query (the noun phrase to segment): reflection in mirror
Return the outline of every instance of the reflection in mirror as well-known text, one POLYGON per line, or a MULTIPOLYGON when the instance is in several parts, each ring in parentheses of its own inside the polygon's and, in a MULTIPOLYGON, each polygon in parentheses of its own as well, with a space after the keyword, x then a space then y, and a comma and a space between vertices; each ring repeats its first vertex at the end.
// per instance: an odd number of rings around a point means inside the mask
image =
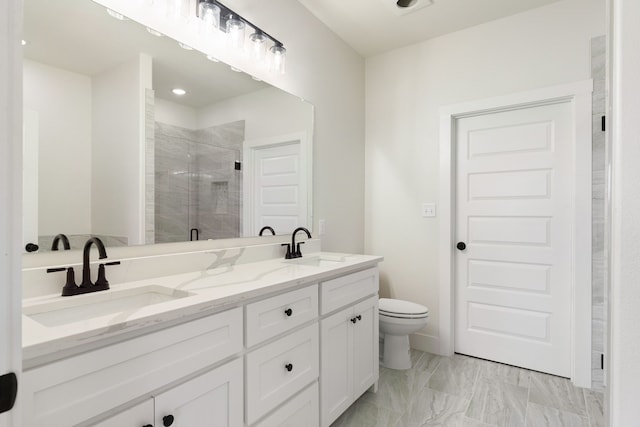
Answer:
POLYGON ((208 59, 201 53, 183 48, 176 42, 134 22, 112 18, 103 7, 89 0, 25 0, 24 92, 24 242, 38 243, 41 251, 51 249, 53 237, 60 233, 67 235, 73 249, 81 247, 89 236, 99 236, 108 246, 143 244, 250 236, 257 236, 262 227, 271 226, 277 234, 288 234, 298 226, 310 227, 313 107, 296 97, 208 59))

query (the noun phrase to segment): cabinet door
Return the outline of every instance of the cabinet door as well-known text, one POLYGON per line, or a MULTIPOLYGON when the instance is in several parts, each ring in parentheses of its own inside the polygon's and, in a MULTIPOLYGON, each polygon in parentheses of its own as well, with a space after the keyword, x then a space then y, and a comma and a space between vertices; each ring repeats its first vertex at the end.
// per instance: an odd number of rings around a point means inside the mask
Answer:
POLYGON ((353 333, 355 325, 352 321, 353 317, 353 308, 349 307, 321 321, 321 426, 327 427, 345 410, 349 407, 353 400, 353 333))
POLYGON ((318 387, 318 383, 314 382, 313 384, 303 391, 297 394, 278 409, 258 423, 253 427, 319 427, 319 411, 318 407, 319 403, 318 387))
POLYGON ((154 418, 154 408, 153 399, 149 398, 149 399, 133 407, 121 412, 116 415, 96 424, 91 424, 92 427, 141 427, 149 425, 152 425, 154 418))
POLYGON ((354 326, 353 352, 354 362, 354 394, 353 398, 356 399, 378 380, 379 362, 379 357, 378 348, 379 344, 378 335, 378 297, 372 297, 354 306, 354 315, 357 321, 354 326))
POLYGON ((243 366, 242 359, 237 359, 218 368, 203 374, 191 380, 155 397, 155 426, 188 427, 198 426, 217 427, 241 427, 243 423, 243 366))

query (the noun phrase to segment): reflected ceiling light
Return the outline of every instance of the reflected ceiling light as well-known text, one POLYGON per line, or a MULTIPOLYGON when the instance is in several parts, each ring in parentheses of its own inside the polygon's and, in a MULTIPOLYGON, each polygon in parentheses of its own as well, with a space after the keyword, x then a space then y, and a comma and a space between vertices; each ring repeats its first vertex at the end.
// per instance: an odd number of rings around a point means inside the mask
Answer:
MULTIPOLYGON (((216 0, 198 0, 197 12, 197 16, 203 21, 206 28, 209 22, 213 23, 216 19, 218 24, 217 29, 222 32, 226 33, 227 40, 230 47, 241 50, 245 50, 245 32, 251 29, 248 43, 251 58, 257 62, 268 64, 270 69, 278 73, 285 73, 285 60, 286 50, 281 42, 223 4, 216 0), (269 60, 267 61, 267 51, 269 54, 269 60)), ((218 33, 213 32, 214 36, 218 33)))
POLYGON ((21 39, 21 45, 24 46, 27 44, 27 41, 23 39, 22 41, 21 39))
POLYGON ((146 27, 147 32, 148 32, 153 35, 157 37, 162 37, 163 35, 162 33, 149 27, 146 27))
POLYGON ((109 15, 114 18, 123 21, 128 19, 123 15, 111 9, 107 8, 106 10, 109 15))
POLYGON ((186 94, 186 91, 184 89, 178 88, 174 88, 172 91, 172 93, 176 95, 181 96, 186 94))

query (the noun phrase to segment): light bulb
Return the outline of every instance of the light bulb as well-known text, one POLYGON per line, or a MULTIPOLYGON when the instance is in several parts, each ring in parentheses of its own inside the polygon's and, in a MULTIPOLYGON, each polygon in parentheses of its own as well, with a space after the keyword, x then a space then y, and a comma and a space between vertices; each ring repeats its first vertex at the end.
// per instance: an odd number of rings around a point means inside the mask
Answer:
POLYGON ((199 11, 198 15, 202 22, 203 29, 205 34, 216 34, 213 32, 219 28, 220 12, 219 6, 208 2, 204 1, 199 3, 199 11))
POLYGON ((271 56, 271 70, 276 73, 283 74, 285 73, 286 55, 286 49, 282 45, 276 44, 270 48, 271 56))
POLYGON ((228 40, 229 45, 235 48, 242 49, 244 45, 245 30, 245 26, 244 22, 237 18, 233 15, 229 15, 229 17, 226 23, 226 28, 228 40))
POLYGON ((251 55, 254 60, 262 62, 266 58, 267 36, 260 32, 257 31, 250 35, 251 49, 251 55))

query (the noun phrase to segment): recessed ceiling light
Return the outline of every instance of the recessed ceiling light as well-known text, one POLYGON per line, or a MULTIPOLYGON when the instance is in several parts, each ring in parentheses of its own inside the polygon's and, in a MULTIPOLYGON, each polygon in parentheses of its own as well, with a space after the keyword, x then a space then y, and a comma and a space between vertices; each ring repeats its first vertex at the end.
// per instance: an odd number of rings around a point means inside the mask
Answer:
POLYGON ((260 82, 261 82, 263 81, 259 78, 255 76, 251 76, 253 80, 260 82))
POLYGON ((24 46, 27 44, 27 41, 23 39, 22 41, 21 39, 21 45, 24 46))
POLYGON ((171 91, 176 95, 181 96, 186 94, 186 91, 183 89, 179 88, 175 88, 171 91))
POLYGON ((178 43, 180 47, 186 50, 192 50, 194 49, 190 46, 180 42, 178 43))
POLYGON ((153 29, 149 27, 146 27, 146 30, 151 34, 158 37, 162 37, 163 35, 162 33, 153 29))
POLYGON ((230 69, 235 72, 240 73, 242 72, 242 70, 231 66, 230 65, 230 69))
POLYGON ((210 55, 207 55, 206 58, 211 61, 214 62, 220 62, 219 59, 210 55))
POLYGON ((114 18, 123 21, 128 19, 123 15, 111 9, 107 8, 106 10, 109 15, 114 18))

